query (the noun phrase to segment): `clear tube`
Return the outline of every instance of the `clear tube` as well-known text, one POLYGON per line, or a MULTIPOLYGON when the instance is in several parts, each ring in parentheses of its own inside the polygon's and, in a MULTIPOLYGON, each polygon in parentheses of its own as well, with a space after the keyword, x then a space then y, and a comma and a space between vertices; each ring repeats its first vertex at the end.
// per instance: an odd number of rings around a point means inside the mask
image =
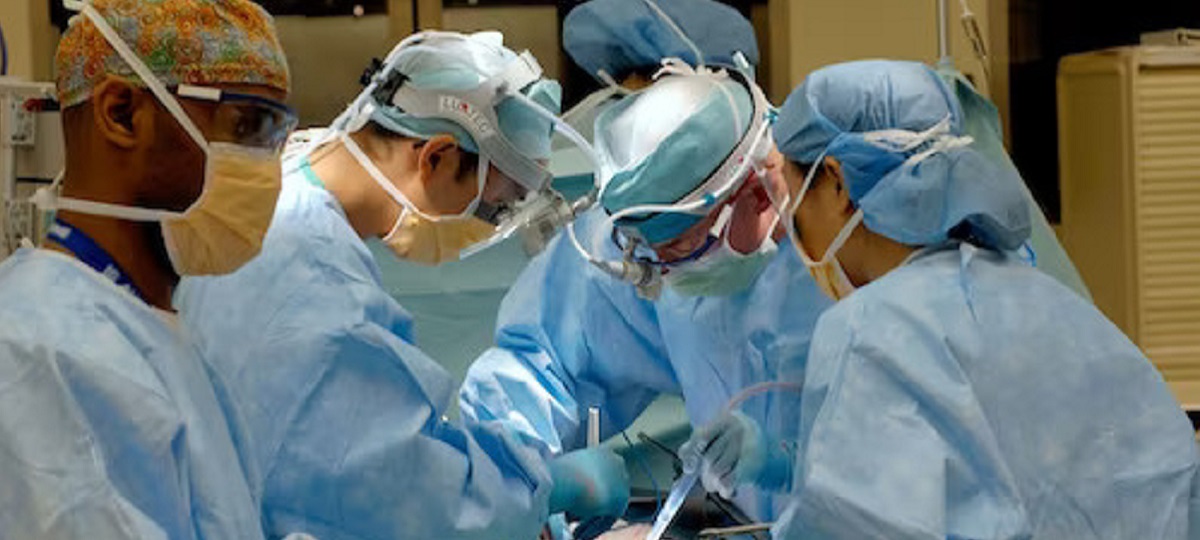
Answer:
POLYGON ((770 392, 781 391, 786 391, 801 392, 803 388, 802 384, 782 381, 769 381, 750 386, 742 390, 737 394, 732 397, 723 409, 725 413, 730 413, 734 411, 743 403, 750 398, 770 392))
POLYGON ((970 8, 967 0, 960 0, 962 11, 961 20, 967 37, 972 46, 973 52, 980 63, 986 80, 985 82, 990 82, 991 78, 991 68, 989 51, 974 13, 970 8))
POLYGON ((947 58, 951 56, 951 52, 948 20, 949 12, 947 0, 937 0, 937 7, 938 51, 939 58, 947 58))

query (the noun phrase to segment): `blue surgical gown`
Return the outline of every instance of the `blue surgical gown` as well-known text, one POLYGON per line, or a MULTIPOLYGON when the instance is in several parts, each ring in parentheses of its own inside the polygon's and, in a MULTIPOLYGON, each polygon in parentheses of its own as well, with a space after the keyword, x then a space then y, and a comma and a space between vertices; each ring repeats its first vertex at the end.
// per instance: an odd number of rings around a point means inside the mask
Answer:
POLYGON ((842 301, 822 316, 814 332, 801 405, 800 447, 793 487, 794 500, 774 531, 776 539, 887 539, 1183 539, 1186 535, 1191 487, 1197 466, 1197 451, 1189 422, 1155 368, 1130 341, 1089 303, 1046 275, 1001 255, 961 243, 929 250, 842 301))
POLYGON ((258 507, 232 441, 230 423, 202 361, 165 312, 157 311, 73 258, 46 250, 22 249, 0 264, 0 537, 18 539, 254 539, 263 537, 258 507))
MULTIPOLYGON (((656 303, 638 297, 633 287, 603 274, 586 262, 562 234, 524 271, 502 303, 495 345, 470 368, 460 395, 460 409, 467 422, 500 420, 549 443, 555 451, 579 448, 585 443, 580 421, 589 406, 601 408, 604 436, 625 428, 660 394, 681 395, 692 425, 704 425, 718 417, 728 401, 742 389, 767 381, 802 382, 811 329, 821 311, 829 305, 792 249, 781 249, 749 289, 728 297, 682 297, 667 288, 656 303)), ((798 424, 798 391, 774 392, 746 400, 741 409, 779 439, 793 438, 798 424)), ((738 503, 755 518, 769 520, 776 516, 778 495, 750 488, 739 490, 738 503)), ((576 222, 580 240, 589 245, 603 215, 599 209, 587 212, 576 222)), ((607 258, 621 257, 604 231, 607 258)))
POLYGON ((442 417, 456 387, 449 374, 412 344, 412 318, 381 288, 378 269, 365 243, 355 234, 338 203, 326 190, 305 180, 311 169, 289 167, 275 215, 260 256, 230 276, 186 279, 175 299, 182 316, 235 401, 241 404, 253 444, 246 447, 263 476, 263 505, 268 534, 306 532, 322 539, 534 538, 545 520, 550 484, 544 462, 544 445, 512 436, 498 422, 462 429, 442 417))

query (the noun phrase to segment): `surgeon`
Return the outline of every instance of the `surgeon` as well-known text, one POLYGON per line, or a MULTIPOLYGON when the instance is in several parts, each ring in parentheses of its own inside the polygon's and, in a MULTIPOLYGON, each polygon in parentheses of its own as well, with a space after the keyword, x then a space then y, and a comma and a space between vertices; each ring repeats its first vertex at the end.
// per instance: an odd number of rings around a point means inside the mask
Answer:
MULTIPOLYGON (((771 183, 796 253, 823 291, 838 303, 822 315, 813 334, 804 381, 792 502, 773 532, 777 538, 1185 538, 1188 524, 1187 506, 1198 453, 1189 422, 1149 360, 1088 302, 1011 254, 1029 235, 1031 221, 1018 176, 984 156, 963 129, 962 111, 950 88, 930 68, 911 62, 863 61, 830 66, 813 73, 785 102, 773 133, 787 161, 771 183)), ((727 451, 760 445, 753 419, 728 415, 693 441, 706 466, 753 457, 753 452, 727 451)))
POLYGON ((171 311, 171 295, 181 276, 227 274, 258 254, 280 190, 279 152, 296 118, 285 105, 290 76, 271 19, 258 5, 245 0, 95 0, 81 5, 82 13, 72 18, 57 49, 56 87, 62 110, 66 155, 65 172, 57 185, 38 194, 41 208, 58 212, 42 248, 23 247, 0 266, 0 537, 28 539, 263 538, 255 486, 236 450, 241 426, 171 311))
MULTIPOLYGON (((600 407, 605 437, 625 428, 660 394, 682 395, 691 424, 701 427, 718 418, 729 400, 747 388, 774 381, 801 383, 811 327, 828 303, 791 250, 778 250, 773 236, 784 238, 769 197, 755 171, 782 162, 769 140, 770 105, 749 76, 733 68, 694 68, 673 60, 654 84, 602 113, 595 128, 602 183, 599 206, 576 220, 569 234, 560 235, 523 273, 502 304, 496 345, 472 365, 460 395, 460 410, 467 421, 500 421, 561 451, 583 446, 587 407, 600 407)), ((794 440, 799 402, 797 391, 780 391, 748 398, 741 409, 779 441, 794 440)), ((771 520, 782 507, 773 492, 787 476, 759 478, 768 489, 742 489, 737 500, 756 519, 771 520)), ((783 451, 771 460, 788 462, 783 451)))
POLYGON ((465 429, 444 418, 456 382, 414 343, 411 317, 380 286, 380 274, 365 241, 379 238, 398 258, 432 266, 459 259, 464 250, 490 242, 506 224, 517 201, 542 196, 550 177, 544 166, 560 98, 558 84, 545 79, 534 57, 504 48, 500 33, 461 34, 426 31, 403 40, 370 77, 370 84, 330 128, 286 168, 281 198, 260 257, 230 276, 185 280, 177 299, 184 320, 219 377, 245 412, 250 444, 240 446, 261 473, 265 525, 270 536, 299 531, 324 539, 399 538, 535 538, 550 512, 569 511, 578 516, 621 515, 629 495, 623 460, 605 448, 584 450, 556 457, 548 465, 549 447, 498 422, 482 422, 465 429))

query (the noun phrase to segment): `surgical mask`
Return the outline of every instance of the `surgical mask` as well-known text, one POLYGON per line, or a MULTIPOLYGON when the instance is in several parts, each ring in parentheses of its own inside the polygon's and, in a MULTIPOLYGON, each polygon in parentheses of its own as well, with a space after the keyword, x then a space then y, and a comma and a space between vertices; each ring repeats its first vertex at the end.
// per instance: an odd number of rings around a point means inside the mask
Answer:
POLYGON ((477 189, 475 197, 464 211, 456 215, 434 216, 422 211, 382 173, 351 137, 344 134, 340 137, 343 145, 376 182, 402 209, 390 232, 381 241, 399 258, 426 265, 437 265, 457 260, 465 249, 488 240, 495 236, 498 227, 474 215, 481 200, 489 169, 487 158, 480 154, 477 175, 477 189))
POLYGON ((835 237, 819 260, 814 260, 809 256, 800 239, 795 223, 800 205, 824 159, 825 154, 823 151, 810 169, 798 194, 794 199, 790 199, 785 195, 782 200, 776 200, 771 189, 766 190, 780 218, 785 224, 790 238, 802 262, 806 267, 820 290, 827 296, 835 301, 840 301, 854 292, 856 288, 847 276, 836 255, 863 219, 864 214, 860 208, 855 212, 835 237))
POLYGON ((844 245, 850 235, 862 220, 862 213, 860 209, 851 218, 835 238, 820 261, 812 261, 801 245, 799 250, 801 258, 820 290, 833 300, 838 301, 845 298, 857 289, 849 279, 836 256, 837 251, 844 245))
POLYGON ((722 241, 716 251, 692 263, 672 268, 663 275, 663 281, 669 287, 684 296, 726 296, 736 294, 746 289, 755 281, 778 250, 778 246, 771 238, 767 238, 757 250, 749 254, 741 254, 730 247, 727 241, 722 241))
MULTIPOLYGON (((248 107, 254 107, 272 117, 267 137, 256 131, 254 142, 265 147, 222 142, 209 142, 186 114, 176 99, 90 4, 82 4, 82 11, 149 88, 206 155, 204 186, 200 197, 184 212, 142 208, 61 197, 56 194, 61 177, 48 188, 41 189, 34 197, 35 205, 48 210, 60 209, 133 221, 160 222, 167 253, 175 271, 179 276, 228 274, 236 270, 258 254, 272 219, 281 184, 282 171, 278 155, 288 132, 295 124, 295 115, 281 105, 269 107, 266 99, 236 95, 248 107)), ((223 102, 222 93, 219 89, 180 85, 178 93, 186 97, 223 102)))
POLYGON ((495 233, 495 226, 476 217, 470 217, 458 220, 431 221, 418 214, 405 209, 389 234, 382 239, 383 243, 399 258, 426 265, 433 266, 458 260, 463 249, 478 243, 485 241, 495 233))
POLYGON ((162 230, 169 259, 178 275, 184 276, 229 274, 258 255, 273 217, 275 204, 281 190, 281 163, 277 152, 223 143, 209 143, 207 155, 205 187, 197 201, 183 214, 162 221, 162 230))

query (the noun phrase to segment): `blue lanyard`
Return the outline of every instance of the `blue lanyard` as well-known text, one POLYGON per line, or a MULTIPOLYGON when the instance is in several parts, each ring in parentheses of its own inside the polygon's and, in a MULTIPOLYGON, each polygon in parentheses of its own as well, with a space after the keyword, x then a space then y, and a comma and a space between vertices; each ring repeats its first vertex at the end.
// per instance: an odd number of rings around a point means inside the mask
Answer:
POLYGON ((55 219, 54 223, 49 228, 47 237, 69 251, 79 260, 113 282, 119 287, 124 288, 140 299, 144 299, 140 292, 128 276, 105 250, 79 229, 59 219, 55 219))

